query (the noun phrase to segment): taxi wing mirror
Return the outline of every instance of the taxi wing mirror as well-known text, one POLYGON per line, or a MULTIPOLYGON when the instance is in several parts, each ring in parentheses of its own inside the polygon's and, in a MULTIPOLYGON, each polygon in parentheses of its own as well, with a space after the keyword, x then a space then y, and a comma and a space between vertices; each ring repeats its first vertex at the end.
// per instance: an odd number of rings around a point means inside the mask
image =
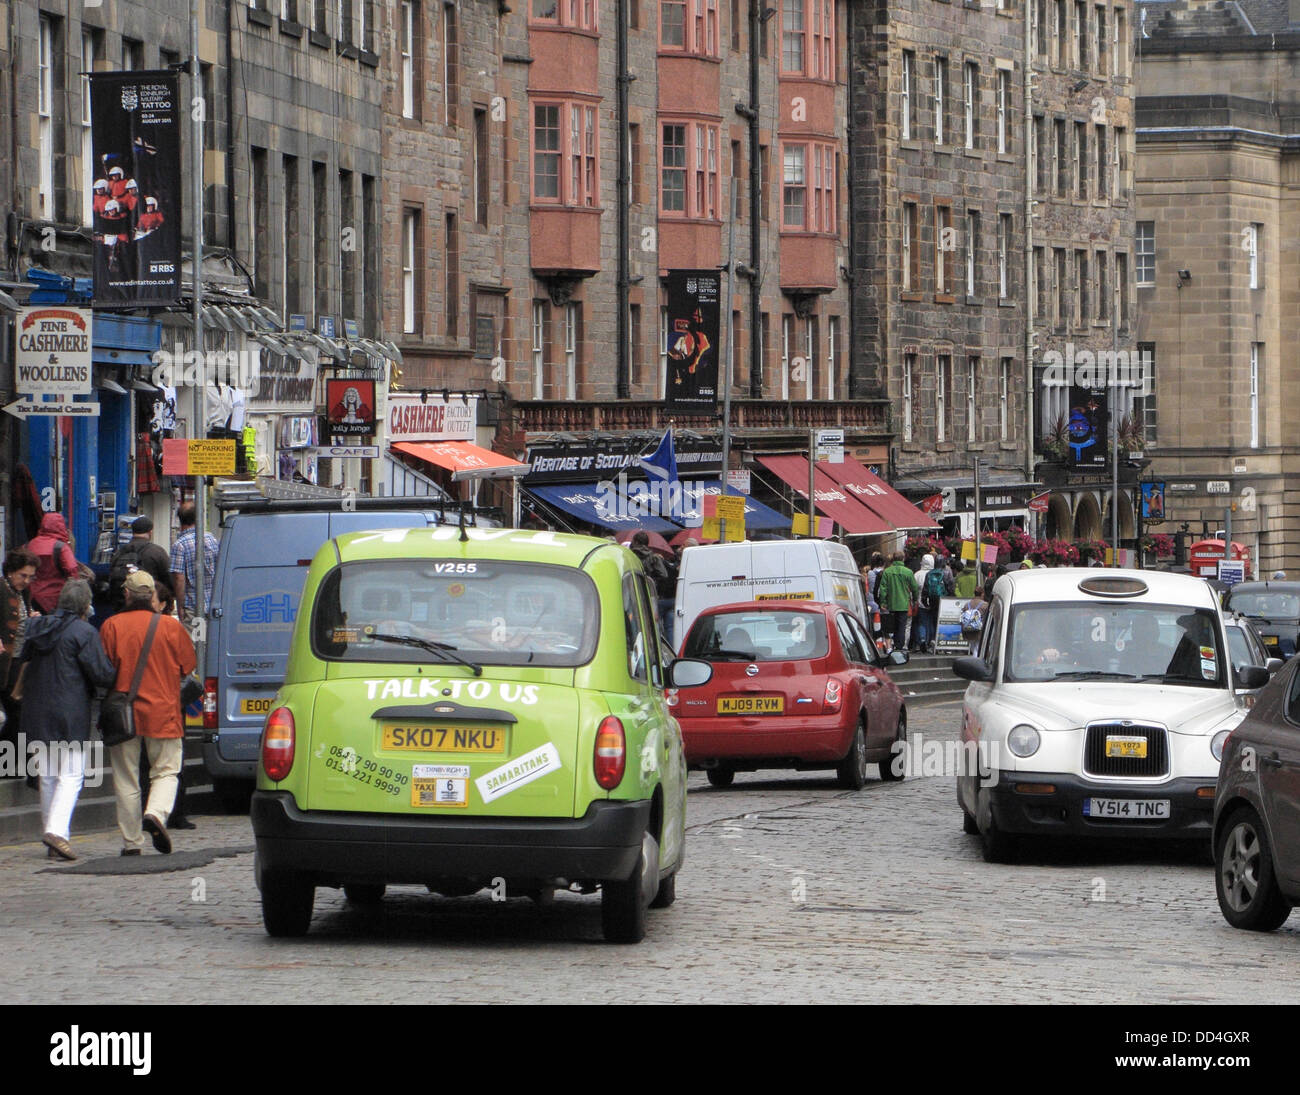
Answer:
POLYGON ((983 659, 977 656, 967 656, 955 660, 952 664, 954 674, 966 680, 980 682, 989 682, 993 680, 994 675, 991 669, 983 659))
POLYGON ((679 688, 690 688, 702 686, 711 679, 714 670, 710 663, 702 660, 686 658, 678 658, 667 668, 668 687, 679 688))
POLYGON ((902 666, 908 664, 910 659, 910 655, 908 651, 904 649, 895 649, 890 652, 888 659, 889 663, 895 666, 902 666))
POLYGON ((1266 660, 1265 667, 1270 675, 1274 674, 1286 664, 1283 658, 1271 657, 1266 660))

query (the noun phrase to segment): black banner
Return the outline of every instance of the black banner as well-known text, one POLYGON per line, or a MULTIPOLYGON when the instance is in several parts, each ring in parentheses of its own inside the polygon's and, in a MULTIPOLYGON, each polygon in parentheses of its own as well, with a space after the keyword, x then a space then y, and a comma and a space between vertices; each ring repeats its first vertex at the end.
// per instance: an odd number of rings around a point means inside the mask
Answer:
POLYGON ((668 324, 667 347, 669 374, 666 384, 666 412, 688 415, 713 415, 717 413, 719 364, 720 291, 721 277, 716 270, 699 271, 671 271, 667 279, 668 324))
POLYGON ((181 299, 181 191, 178 77, 166 70, 91 74, 92 135, 94 168, 94 300, 97 305, 128 307, 167 306, 181 299))
POLYGON ((1108 438, 1109 421, 1108 408, 1108 394, 1105 387, 1088 387, 1072 386, 1069 415, 1067 425, 1067 442, 1070 452, 1069 462, 1076 468, 1095 468, 1107 465, 1109 449, 1108 438))
MULTIPOLYGON (((624 474, 631 480, 643 480, 647 476, 637 462, 639 456, 650 455, 658 439, 645 435, 602 435, 584 440, 539 442, 528 446, 527 455, 530 471, 524 482, 527 486, 554 483, 590 483, 624 474)), ((679 475, 682 479, 719 478, 721 462, 720 441, 715 437, 674 437, 674 446, 679 475)))

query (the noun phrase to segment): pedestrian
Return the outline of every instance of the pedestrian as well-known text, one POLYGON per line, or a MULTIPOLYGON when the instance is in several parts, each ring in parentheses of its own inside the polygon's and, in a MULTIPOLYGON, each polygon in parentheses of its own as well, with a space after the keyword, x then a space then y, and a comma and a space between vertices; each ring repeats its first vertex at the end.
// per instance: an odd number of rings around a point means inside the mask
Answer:
MULTIPOLYGON (((179 506, 178 515, 181 531, 172 546, 170 560, 171 586, 180 609, 182 621, 187 624, 195 616, 197 599, 195 589, 197 578, 195 566, 197 550, 196 511, 192 501, 179 506)), ((206 617, 209 609, 216 568, 216 558, 220 544, 212 534, 204 532, 204 601, 201 615, 206 617)))
POLYGON ((71 818, 84 781, 87 746, 91 736, 91 709, 95 688, 111 686, 116 674, 96 631, 89 623, 93 595, 88 582, 75 578, 63 584, 53 613, 29 620, 19 659, 22 676, 20 695, 28 697, 22 725, 27 741, 44 743, 39 765, 43 838, 50 858, 77 859, 69 842, 71 818))
POLYGON ((114 612, 121 611, 124 605, 123 587, 126 577, 135 570, 144 570, 154 578, 160 597, 165 602, 173 600, 170 556, 166 550, 152 541, 153 521, 147 516, 138 516, 131 524, 132 538, 115 552, 110 562, 108 584, 109 602, 114 612))
POLYGON ((116 690, 128 693, 139 662, 145 662, 134 706, 135 736, 110 749, 119 828, 123 841, 122 855, 140 855, 144 841, 142 829, 150 834, 155 849, 165 855, 173 849, 166 824, 174 805, 178 775, 182 766, 184 729, 180 714, 180 681, 196 667, 195 651, 187 631, 176 618, 153 612, 156 584, 145 571, 136 571, 125 579, 125 609, 102 624, 101 633, 105 649, 116 670, 116 690), (138 764, 142 747, 148 755, 150 785, 142 819, 138 764))
POLYGON ((962 638, 968 643, 968 653, 975 656, 978 652, 984 624, 984 620, 987 604, 984 600, 984 590, 979 586, 968 600, 960 615, 960 623, 962 638))
POLYGON ((665 630, 668 615, 672 611, 675 594, 676 581, 671 575, 663 558, 650 546, 648 533, 639 529, 633 536, 630 545, 632 551, 640 560, 646 574, 650 579, 656 590, 658 615, 661 633, 665 630))
POLYGON ((919 592, 919 608, 916 614, 916 626, 913 647, 923 652, 932 652, 934 639, 937 631, 937 618, 941 599, 947 594, 943 570, 936 566, 935 557, 928 553, 922 556, 922 565, 916 576, 919 592))
POLYGON ((954 595, 960 599, 969 599, 974 594, 977 583, 977 577, 974 564, 966 565, 963 560, 955 559, 953 564, 955 571, 954 595))
POLYGON ((37 558, 24 548, 16 548, 6 554, 3 564, 3 577, 0 581, 0 710, 3 714, 0 740, 17 743, 20 726, 21 703, 12 693, 18 671, 17 659, 22 650, 29 621, 34 614, 30 596, 30 584, 38 565, 37 558))
POLYGON ((881 621, 886 635, 892 635, 892 649, 906 649, 907 625, 910 610, 917 600, 918 589, 915 577, 905 564, 903 552, 894 552, 889 566, 882 571, 877 584, 877 599, 883 611, 888 613, 888 621, 881 621))
MULTIPOLYGON (((185 793, 186 785, 183 755, 181 767, 177 775, 176 793, 170 816, 167 820, 167 828, 172 832, 180 830, 194 830, 197 826, 187 818, 185 803, 185 793)), ((149 758, 146 750, 140 750, 139 779, 142 799, 147 801, 150 787, 149 766, 149 758)), ((154 612, 171 616, 175 601, 166 604, 162 599, 162 584, 155 579, 155 592, 151 606, 154 612)), ((180 717, 183 728, 186 720, 183 702, 180 717)))
POLYGON ((78 577, 78 565, 70 543, 70 537, 64 517, 57 513, 46 513, 42 519, 38 535, 28 542, 26 547, 38 560, 37 571, 31 585, 31 598, 33 605, 43 613, 55 612, 60 591, 67 580, 78 577))

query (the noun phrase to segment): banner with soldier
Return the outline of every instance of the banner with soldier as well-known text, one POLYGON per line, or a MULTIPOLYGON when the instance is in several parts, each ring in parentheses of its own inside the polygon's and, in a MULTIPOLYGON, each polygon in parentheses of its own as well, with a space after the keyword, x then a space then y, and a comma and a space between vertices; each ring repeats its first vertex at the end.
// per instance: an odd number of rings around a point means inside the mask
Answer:
POLYGON ((669 370, 666 386, 666 410, 671 414, 715 415, 718 400, 720 303, 721 276, 716 270, 694 271, 677 270, 669 273, 666 286, 668 314, 667 351, 669 370))
POLYGON ((129 307, 166 306, 181 299, 181 194, 178 77, 166 70, 99 73, 90 75, 93 159, 94 302, 98 305, 129 307))

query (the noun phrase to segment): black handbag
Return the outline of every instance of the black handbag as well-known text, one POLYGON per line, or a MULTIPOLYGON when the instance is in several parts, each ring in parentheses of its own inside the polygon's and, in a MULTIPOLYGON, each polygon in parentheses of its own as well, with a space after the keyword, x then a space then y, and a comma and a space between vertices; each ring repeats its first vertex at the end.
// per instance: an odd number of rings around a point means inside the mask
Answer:
POLYGON ((134 713, 134 705, 160 618, 159 614, 153 613, 128 692, 115 691, 110 691, 101 703, 98 725, 104 744, 110 747, 124 743, 136 736, 134 713))
POLYGON ((180 694, 182 708, 187 708, 201 698, 205 691, 203 682, 192 673, 182 677, 180 694))

